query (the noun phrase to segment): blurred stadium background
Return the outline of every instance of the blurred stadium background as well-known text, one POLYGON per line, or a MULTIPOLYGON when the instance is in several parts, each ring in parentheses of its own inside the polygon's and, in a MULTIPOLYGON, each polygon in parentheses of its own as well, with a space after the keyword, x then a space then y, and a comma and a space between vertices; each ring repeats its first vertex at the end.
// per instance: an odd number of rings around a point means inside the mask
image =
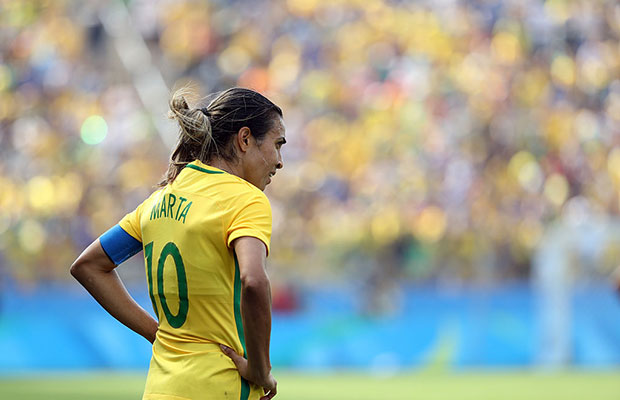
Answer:
MULTIPOLYGON (((108 316, 69 276, 67 268, 84 247, 147 197, 164 173, 177 130, 165 117, 170 89, 190 84, 200 96, 237 85, 261 90, 283 108, 289 141, 284 150, 285 166, 267 190, 274 212, 273 252, 268 261, 275 294, 272 357, 283 388, 290 381, 334 384, 333 371, 355 371, 366 393, 388 397, 401 386, 404 398, 438 398, 443 381, 428 371, 451 374, 483 369, 491 374, 466 381, 492 388, 502 370, 539 371, 578 369, 548 391, 564 398, 583 398, 573 385, 586 375, 604 377, 582 385, 594 399, 620 398, 620 300, 610 276, 620 261, 620 5, 612 0, 394 1, 361 0, 211 1, 53 1, 3 0, 0 5, 0 395, 25 399, 31 377, 103 370, 122 375, 99 386, 104 395, 128 371, 138 371, 130 399, 139 395, 150 352, 149 345, 108 316), (428 379, 436 383, 433 390, 411 393, 428 379), (369 381, 381 385, 402 382, 378 392, 368 388, 369 381), (413 378, 398 378, 413 371, 413 378)), ((149 309, 141 257, 134 257, 119 270, 135 297, 149 309)), ((80 388, 49 377, 46 395, 31 398, 52 398, 56 386, 80 388)), ((318 398, 362 398, 348 387, 339 394, 325 393, 318 398)), ((535 376, 511 385, 538 385, 535 376)), ((469 393, 457 384, 455 397, 469 393)), ((96 391, 99 378, 84 386, 96 391)))

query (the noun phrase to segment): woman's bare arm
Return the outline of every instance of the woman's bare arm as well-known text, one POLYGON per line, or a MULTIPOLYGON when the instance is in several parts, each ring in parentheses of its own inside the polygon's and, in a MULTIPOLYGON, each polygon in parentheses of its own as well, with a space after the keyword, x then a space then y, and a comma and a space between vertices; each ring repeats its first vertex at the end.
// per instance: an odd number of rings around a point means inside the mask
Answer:
POLYGON ((116 265, 110 260, 104 251, 98 239, 87 247, 71 266, 71 273, 98 302, 105 309, 114 317, 122 323, 151 342, 155 340, 158 324, 156 320, 145 310, 135 302, 126 289, 115 270, 116 265))
POLYGON ((272 374, 269 353, 271 326, 271 295, 270 282, 265 269, 266 260, 266 249, 264 243, 255 237, 240 237, 233 242, 239 265, 241 283, 242 287, 241 298, 241 307, 247 355, 247 360, 236 353, 228 347, 222 347, 223 350, 235 363, 241 375, 246 379, 264 388, 266 395, 260 399, 270 399, 277 394, 277 383, 272 374))

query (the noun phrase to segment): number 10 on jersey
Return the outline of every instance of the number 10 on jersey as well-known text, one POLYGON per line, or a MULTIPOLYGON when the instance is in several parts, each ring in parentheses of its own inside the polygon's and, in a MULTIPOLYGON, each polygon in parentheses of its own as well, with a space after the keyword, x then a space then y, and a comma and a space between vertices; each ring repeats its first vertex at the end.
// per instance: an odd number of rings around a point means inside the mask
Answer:
MULTIPOLYGON (((182 257, 178 248, 173 242, 168 242, 163 248, 158 258, 156 275, 157 279, 157 291, 162 310, 170 326, 174 328, 179 328, 185 323, 189 308, 188 293, 186 273, 182 257), (166 261, 169 256, 171 256, 175 265, 178 291, 178 300, 179 308, 176 315, 173 314, 168 306, 164 290, 164 269, 166 261)), ((155 312, 160 318, 153 287, 153 241, 145 245, 144 249, 150 298, 152 302, 155 312)))

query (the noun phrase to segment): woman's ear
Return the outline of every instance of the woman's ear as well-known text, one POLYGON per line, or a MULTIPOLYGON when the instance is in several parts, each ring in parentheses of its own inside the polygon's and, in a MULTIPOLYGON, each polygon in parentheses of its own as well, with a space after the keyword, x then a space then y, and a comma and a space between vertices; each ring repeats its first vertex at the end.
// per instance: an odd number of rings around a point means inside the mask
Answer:
POLYGON ((251 139, 251 132, 249 128, 247 127, 242 127, 238 132, 236 137, 238 146, 242 152, 246 152, 248 149, 250 145, 251 139))

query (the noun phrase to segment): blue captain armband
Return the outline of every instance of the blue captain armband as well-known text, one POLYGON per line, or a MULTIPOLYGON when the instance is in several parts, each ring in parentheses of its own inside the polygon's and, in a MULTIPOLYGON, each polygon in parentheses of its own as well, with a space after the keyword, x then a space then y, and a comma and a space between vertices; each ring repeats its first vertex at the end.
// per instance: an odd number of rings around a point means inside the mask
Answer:
POLYGON ((117 224, 100 236, 99 240, 104 251, 115 265, 119 265, 126 260, 137 253, 142 249, 142 243, 130 235, 117 224))

